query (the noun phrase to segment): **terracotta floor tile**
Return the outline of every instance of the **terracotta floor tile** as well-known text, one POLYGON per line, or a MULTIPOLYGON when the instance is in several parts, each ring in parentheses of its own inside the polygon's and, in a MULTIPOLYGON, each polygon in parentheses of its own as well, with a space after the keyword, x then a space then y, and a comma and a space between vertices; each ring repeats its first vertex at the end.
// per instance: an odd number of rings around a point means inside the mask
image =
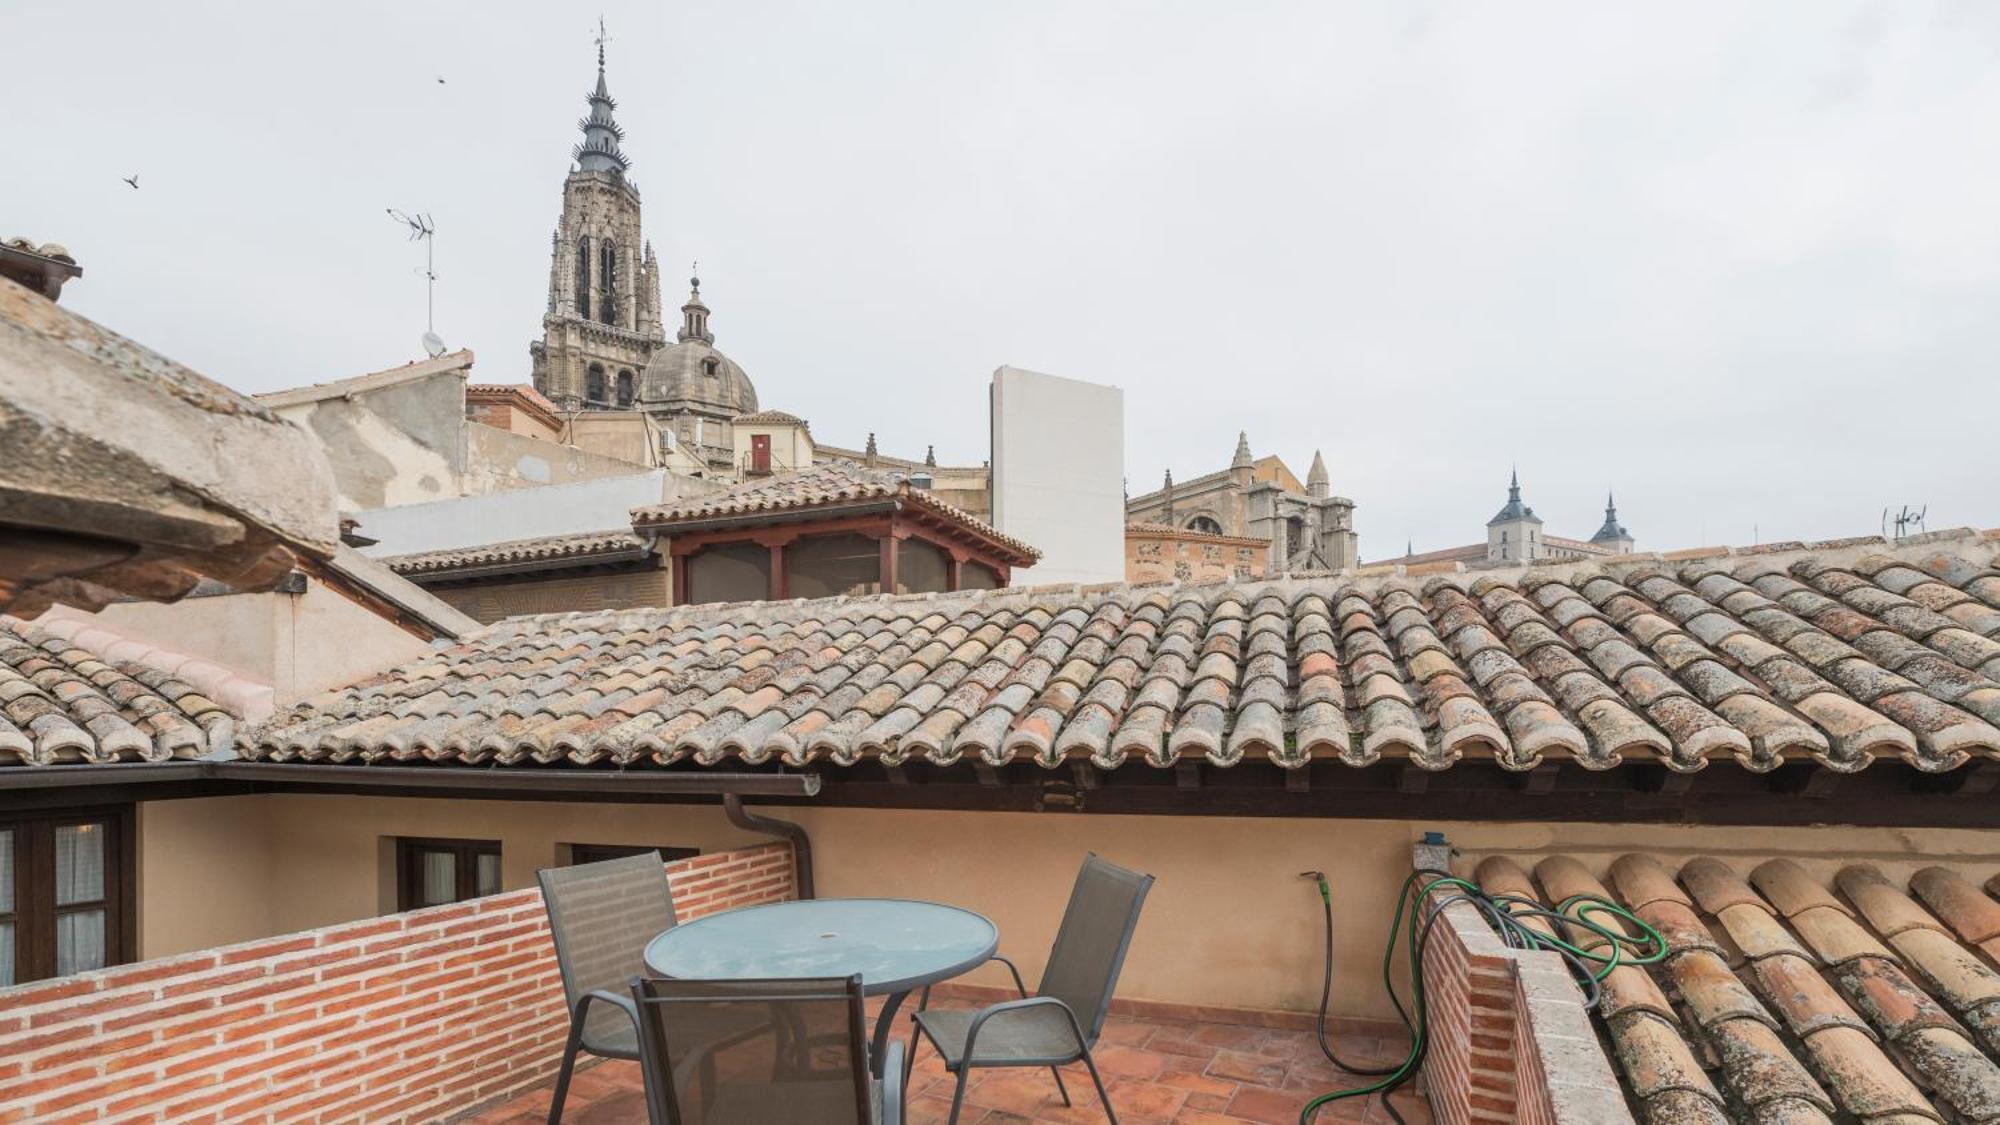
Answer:
MULTIPOLYGON (((1308 1033, 1231 1024, 1207 1024, 1120 1016, 1110 1019, 1094 1054, 1122 1123, 1134 1125, 1291 1125, 1306 1100, 1326 1091, 1368 1080, 1329 1067, 1308 1033)), ((1047 1068, 999 1068, 976 1070, 969 1075, 960 1125, 1100 1125, 1106 1116, 1087 1072, 1079 1062, 1062 1069, 1074 1105, 1065 1107, 1047 1068)), ((645 1125, 642 1080, 636 1063, 609 1061, 587 1067, 574 1077, 563 1117, 571 1125, 645 1125)), ((948 1119, 956 1078, 945 1071, 936 1052, 927 1048, 914 1056, 906 1108, 909 1125, 942 1125, 948 1119)), ((551 1087, 546 1085, 486 1110, 462 1125, 532 1125, 545 1120, 551 1087)), ((1319 1115, 1319 1125, 1390 1122, 1377 1098, 1335 1102, 1319 1115)), ((1358 1035, 1339 1038, 1335 1049, 1354 1062, 1402 1055, 1403 1045, 1358 1035)), ((1403 1090, 1396 1103, 1413 1125, 1429 1125, 1431 1118, 1420 1097, 1403 1090)))
POLYGON ((1211 1077, 1250 1084, 1272 1086, 1283 1085, 1287 1064, 1262 1056, 1227 1049, 1219 1050, 1205 1072, 1211 1077))
POLYGON ((1226 1111, 1229 1115, 1265 1125, 1295 1125, 1299 1118, 1301 1110, 1311 1096, 1300 1092, 1244 1084, 1230 1101, 1226 1111))

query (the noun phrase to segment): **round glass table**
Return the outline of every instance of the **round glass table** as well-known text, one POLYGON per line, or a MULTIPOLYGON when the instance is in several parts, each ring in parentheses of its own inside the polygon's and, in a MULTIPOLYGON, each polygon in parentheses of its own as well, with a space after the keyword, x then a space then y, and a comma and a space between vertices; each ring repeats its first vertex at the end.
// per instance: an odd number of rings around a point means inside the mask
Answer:
POLYGON ((657 935, 644 947, 644 961, 650 970, 662 976, 683 979, 842 977, 859 973, 865 994, 887 996, 875 1024, 870 1065, 878 1078, 896 1012, 910 991, 959 975, 986 962, 997 950, 998 931, 988 919, 974 912, 942 904, 896 899, 814 899, 740 908, 689 921, 657 935))

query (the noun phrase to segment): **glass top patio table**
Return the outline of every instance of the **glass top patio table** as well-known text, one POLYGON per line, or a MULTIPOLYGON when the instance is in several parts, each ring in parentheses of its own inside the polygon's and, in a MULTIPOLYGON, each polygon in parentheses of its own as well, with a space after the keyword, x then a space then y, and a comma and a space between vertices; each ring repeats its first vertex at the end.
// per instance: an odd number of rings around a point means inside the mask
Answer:
POLYGON ((897 1011, 909 992, 959 975, 984 963, 997 951, 998 931, 989 920, 971 911, 935 903, 890 899, 811 899, 735 909, 683 923, 652 938, 642 954, 648 969, 663 976, 684 979, 792 978, 861 976, 864 994, 886 996, 871 1036, 870 1070, 882 1079, 888 1037, 897 1011))
POLYGON ((740 908, 693 920, 657 935, 645 948, 644 961, 658 975, 683 979, 723 979, 860 976, 867 995, 897 994, 954 977, 984 963, 997 950, 998 930, 988 919, 974 912, 937 903, 891 899, 814 899, 740 908))

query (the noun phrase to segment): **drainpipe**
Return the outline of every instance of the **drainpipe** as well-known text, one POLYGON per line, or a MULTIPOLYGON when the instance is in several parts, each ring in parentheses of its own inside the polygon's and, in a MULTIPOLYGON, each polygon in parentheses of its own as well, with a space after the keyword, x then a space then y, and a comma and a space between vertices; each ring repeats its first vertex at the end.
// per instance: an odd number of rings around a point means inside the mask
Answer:
POLYGON ((795 862, 795 879, 800 899, 811 899, 815 898, 812 852, 809 836, 804 827, 792 822, 758 815, 744 809, 740 794, 724 793, 723 803, 728 820, 732 825, 753 832, 783 838, 791 844, 795 862))

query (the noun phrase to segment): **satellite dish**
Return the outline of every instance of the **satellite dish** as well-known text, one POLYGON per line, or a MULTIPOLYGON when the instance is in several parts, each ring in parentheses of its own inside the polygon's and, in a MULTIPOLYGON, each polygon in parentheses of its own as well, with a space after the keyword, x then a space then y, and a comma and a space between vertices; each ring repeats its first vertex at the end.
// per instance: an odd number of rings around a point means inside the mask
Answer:
POLYGON ((441 356, 446 351, 446 345, 440 336, 434 332, 426 332, 422 338, 423 347, 431 357, 441 356))

